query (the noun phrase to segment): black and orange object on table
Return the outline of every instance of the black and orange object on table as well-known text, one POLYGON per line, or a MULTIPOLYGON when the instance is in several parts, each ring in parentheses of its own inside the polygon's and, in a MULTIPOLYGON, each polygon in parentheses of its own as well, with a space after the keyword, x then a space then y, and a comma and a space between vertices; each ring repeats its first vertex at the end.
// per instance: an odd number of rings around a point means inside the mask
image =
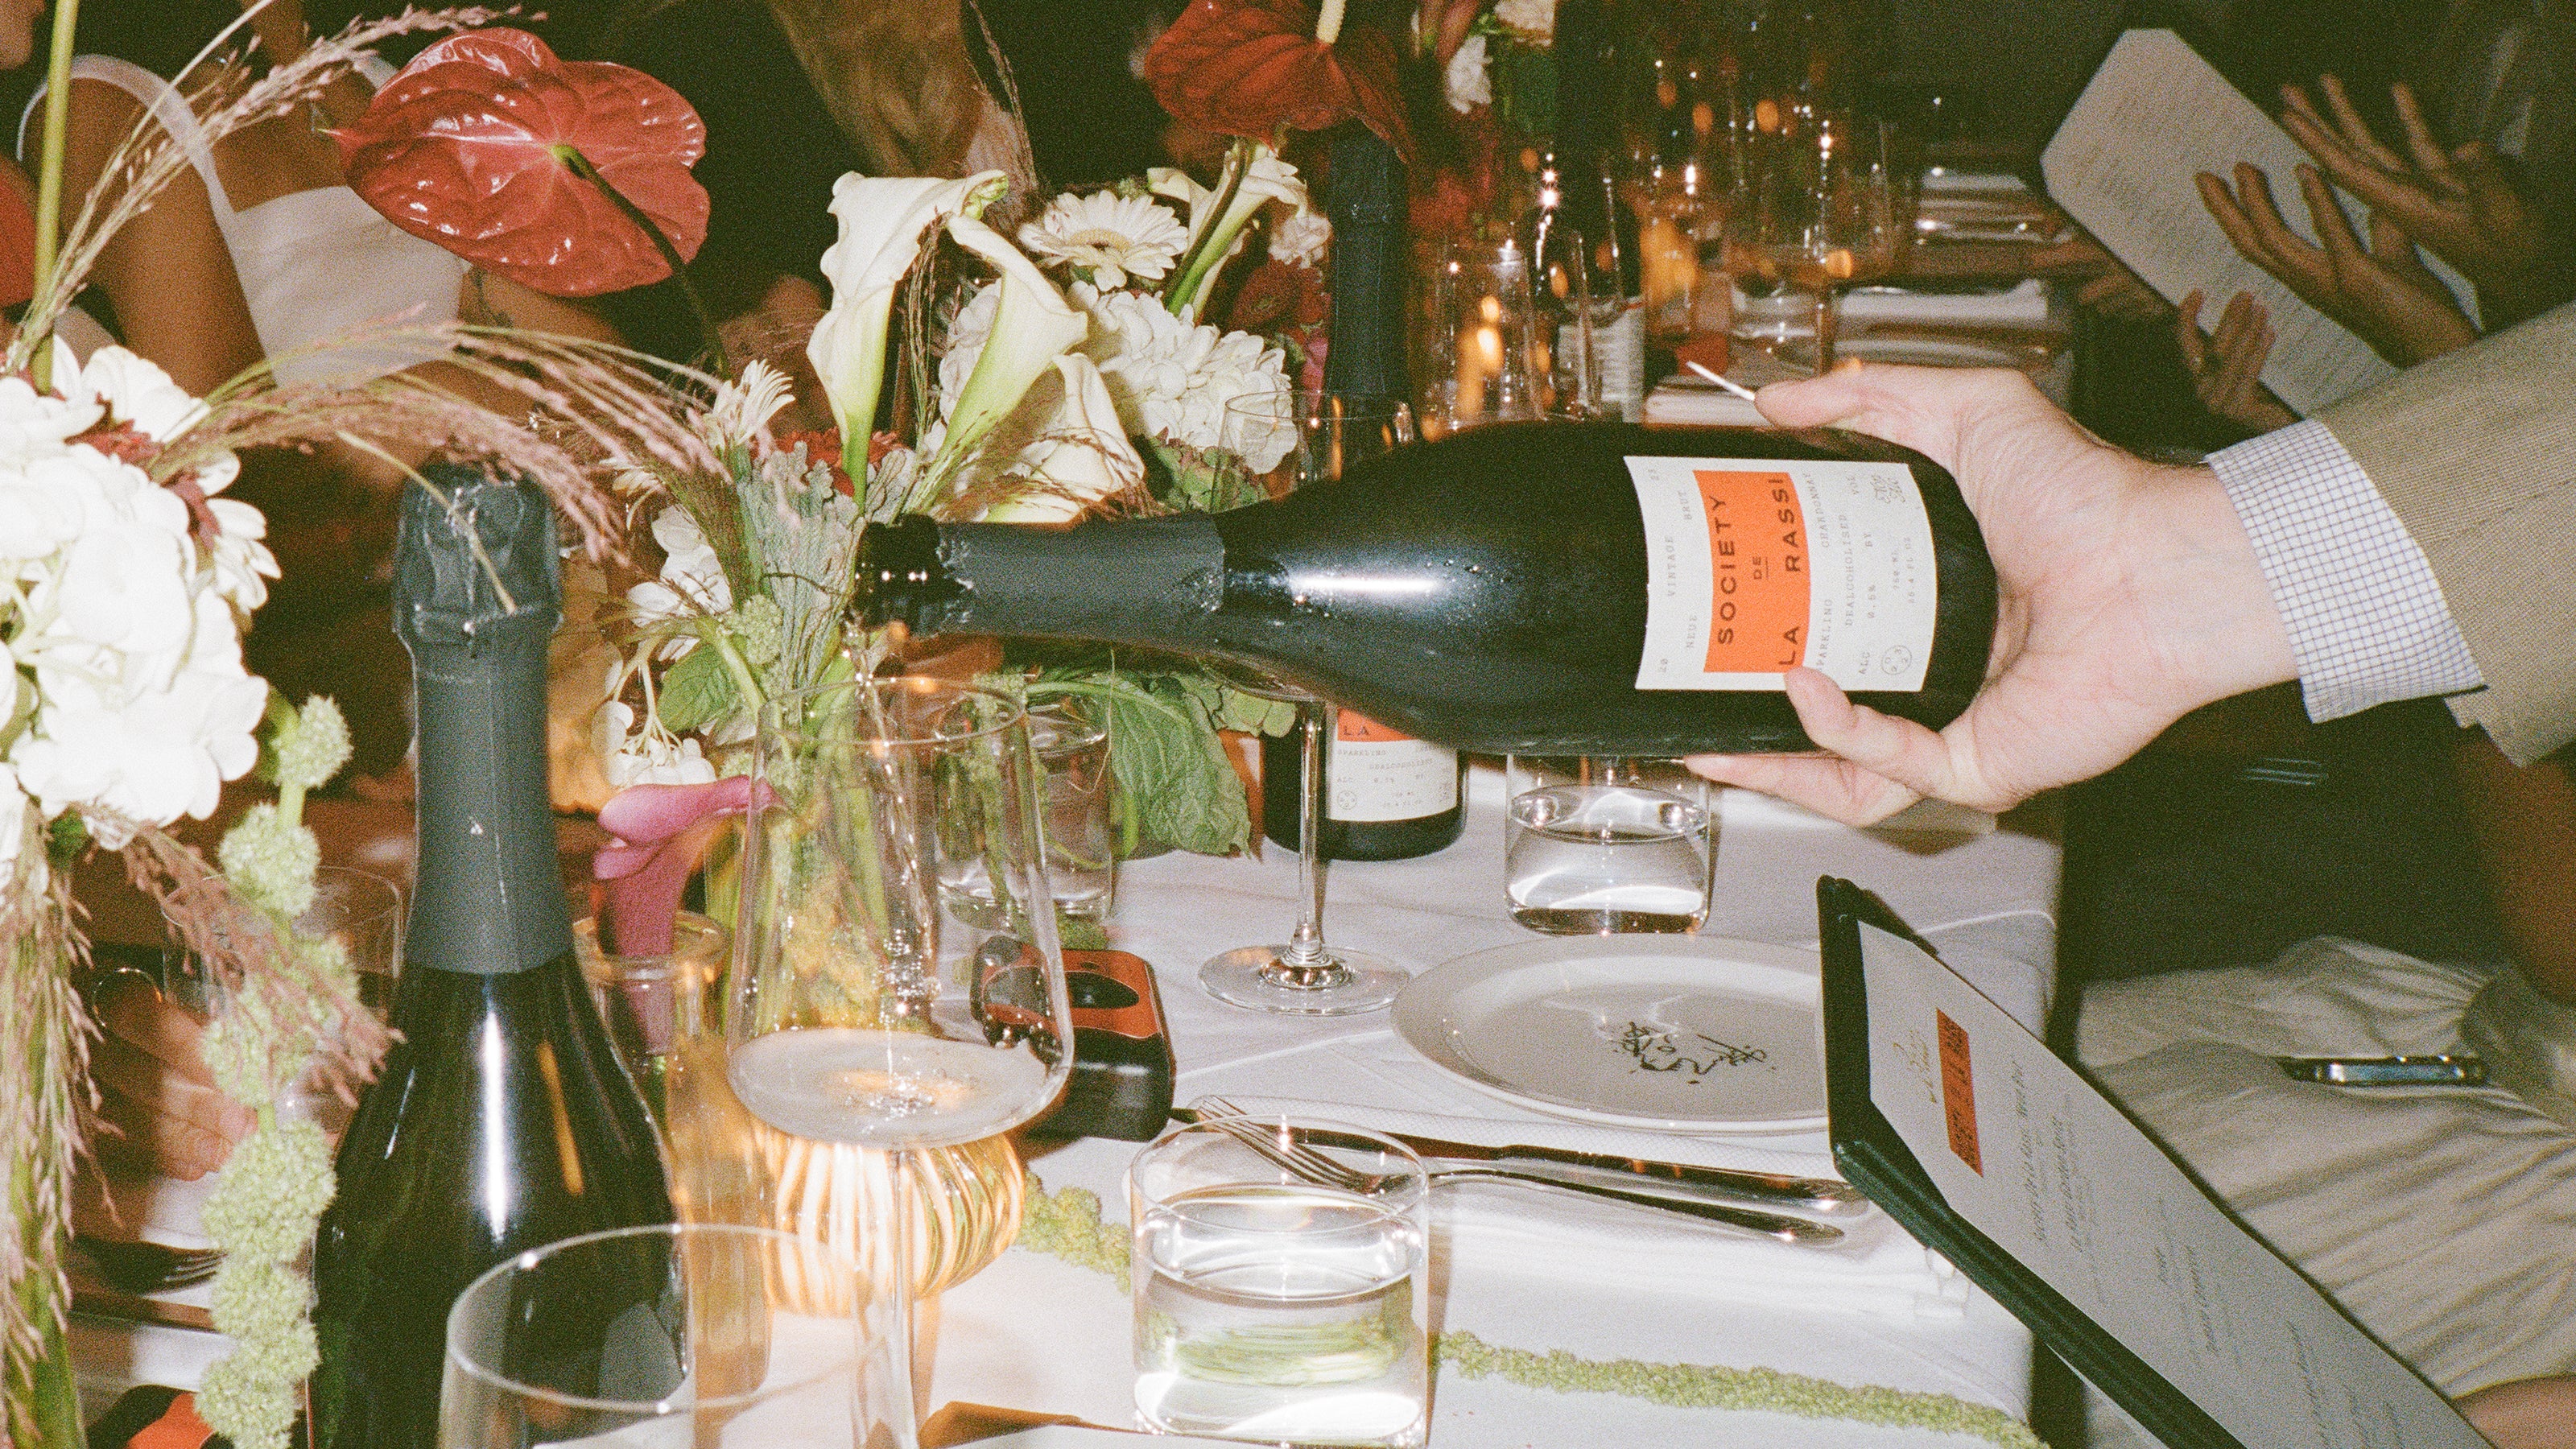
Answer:
MULTIPOLYGON (((1172 1106, 1174 1063, 1152 970, 1140 956, 1118 950, 1067 950, 1063 953, 1075 1038, 1075 1059, 1063 1102, 1028 1128, 1033 1135, 1056 1138, 1093 1136, 1145 1142, 1158 1134, 1172 1106)), ((1012 962, 982 962, 974 995, 976 1012, 989 1032, 1028 1030, 1043 1024, 1045 996, 1029 951, 1012 962)))

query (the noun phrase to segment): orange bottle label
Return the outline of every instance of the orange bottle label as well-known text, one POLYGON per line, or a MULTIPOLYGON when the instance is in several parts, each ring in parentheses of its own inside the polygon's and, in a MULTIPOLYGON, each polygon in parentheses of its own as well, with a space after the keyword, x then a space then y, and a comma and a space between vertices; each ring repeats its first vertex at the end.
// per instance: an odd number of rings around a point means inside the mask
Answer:
POLYGON ((1804 514, 1793 480, 1785 473, 1696 470, 1693 475, 1708 517, 1711 581, 1708 639, 1704 668, 1710 673, 1783 671, 1803 661, 1810 606, 1810 583, 1804 514))
POLYGON ((1929 515, 1907 465, 1890 461, 1632 456, 1625 459, 1638 499, 1646 556, 1646 618, 1635 684, 1645 690, 1780 690, 1785 670, 1798 664, 1819 670, 1847 690, 1920 690, 1937 625, 1938 575, 1929 515))

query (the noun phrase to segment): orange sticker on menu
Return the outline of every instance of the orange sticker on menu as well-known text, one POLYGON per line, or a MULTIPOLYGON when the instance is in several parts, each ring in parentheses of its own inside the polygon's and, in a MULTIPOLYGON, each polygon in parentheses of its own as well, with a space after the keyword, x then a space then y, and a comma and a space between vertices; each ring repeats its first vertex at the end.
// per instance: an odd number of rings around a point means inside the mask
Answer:
POLYGON ((1936 1027, 1940 1064, 1941 1094, 1949 1147, 1966 1166, 1983 1176, 1970 1059, 1970 1041, 1966 1032, 1948 1014, 1936 1011, 1936 1027))
POLYGON ((1777 673, 1803 662, 1810 611, 1811 576, 1804 516, 1796 488, 1787 473, 1695 470, 1693 476, 1705 507, 1709 532, 1712 600, 1704 668, 1711 673, 1777 673))
POLYGON ((1340 743, 1393 743, 1410 742, 1414 738, 1347 708, 1337 711, 1335 737, 1340 743))

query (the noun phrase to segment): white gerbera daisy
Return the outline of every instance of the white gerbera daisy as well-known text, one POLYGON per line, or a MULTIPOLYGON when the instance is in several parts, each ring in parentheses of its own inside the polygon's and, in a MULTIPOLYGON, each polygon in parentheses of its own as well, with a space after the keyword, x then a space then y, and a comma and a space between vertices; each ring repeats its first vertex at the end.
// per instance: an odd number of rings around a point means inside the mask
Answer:
POLYGON ((1106 190, 1081 197, 1068 193, 1055 198, 1037 221, 1024 225, 1019 233, 1020 244, 1045 265, 1087 269, 1092 285, 1108 291, 1124 287, 1130 277, 1150 280, 1162 278, 1187 244, 1188 234, 1169 210, 1149 198, 1124 197, 1106 190))

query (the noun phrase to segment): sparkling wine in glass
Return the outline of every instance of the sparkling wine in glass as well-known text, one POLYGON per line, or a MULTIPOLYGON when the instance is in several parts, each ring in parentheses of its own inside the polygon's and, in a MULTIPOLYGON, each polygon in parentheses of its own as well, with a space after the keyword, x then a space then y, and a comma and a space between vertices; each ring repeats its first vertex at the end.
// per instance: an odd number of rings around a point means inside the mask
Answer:
POLYGON ((1071 1064, 1072 1025, 1041 843, 1039 775, 1020 705, 995 692, 915 677, 847 682, 780 697, 766 708, 753 752, 757 811, 747 832, 728 1022, 730 1083, 745 1109, 784 1133, 892 1152, 891 1231, 869 1235, 876 1261, 868 1263, 871 1418, 897 1427, 903 1449, 913 1443, 909 1328, 909 1149, 957 1145, 1001 1134, 1037 1115, 1060 1093, 1071 1064), (993 891, 972 923, 944 911, 938 886, 944 862, 979 860, 993 891))

